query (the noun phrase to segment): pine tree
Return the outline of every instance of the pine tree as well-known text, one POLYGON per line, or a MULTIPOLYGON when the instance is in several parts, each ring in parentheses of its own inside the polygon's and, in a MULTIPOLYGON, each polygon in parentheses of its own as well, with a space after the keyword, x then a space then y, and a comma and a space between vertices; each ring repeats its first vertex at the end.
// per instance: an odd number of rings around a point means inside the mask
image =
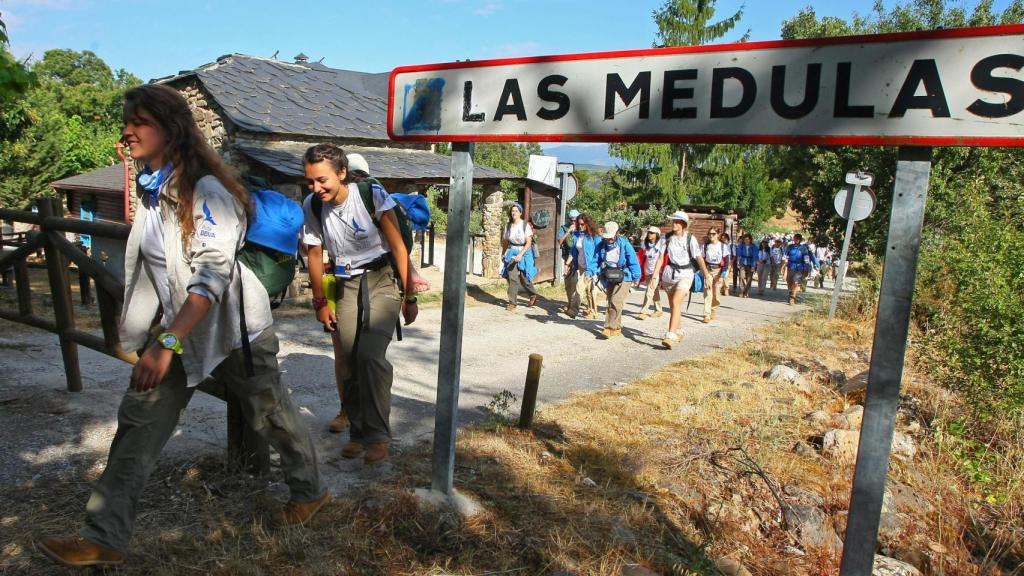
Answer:
MULTIPOLYGON (((609 154, 623 160, 625 165, 614 174, 613 184, 625 200, 632 202, 646 202, 663 205, 677 205, 685 202, 691 195, 685 186, 688 168, 695 162, 699 162, 714 150, 714 146, 695 144, 614 144, 609 146, 609 154)), ((735 27, 742 16, 743 8, 726 18, 714 22, 716 0, 666 0, 660 9, 653 11, 653 17, 658 27, 656 47, 698 45, 723 37, 735 27)), ((749 29, 739 40, 745 41, 749 34, 749 29)))

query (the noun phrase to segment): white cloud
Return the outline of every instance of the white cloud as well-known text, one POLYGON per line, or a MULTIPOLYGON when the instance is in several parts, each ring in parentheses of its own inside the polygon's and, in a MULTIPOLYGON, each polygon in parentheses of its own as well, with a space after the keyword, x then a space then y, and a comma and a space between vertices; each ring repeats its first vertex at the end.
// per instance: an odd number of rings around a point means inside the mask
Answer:
POLYGON ((9 33, 20 29, 24 23, 25 19, 11 12, 0 11, 0 19, 2 19, 6 26, 9 33))
POLYGON ((473 13, 478 16, 489 16, 498 11, 501 7, 500 2, 492 1, 488 1, 482 3, 474 9, 473 13))

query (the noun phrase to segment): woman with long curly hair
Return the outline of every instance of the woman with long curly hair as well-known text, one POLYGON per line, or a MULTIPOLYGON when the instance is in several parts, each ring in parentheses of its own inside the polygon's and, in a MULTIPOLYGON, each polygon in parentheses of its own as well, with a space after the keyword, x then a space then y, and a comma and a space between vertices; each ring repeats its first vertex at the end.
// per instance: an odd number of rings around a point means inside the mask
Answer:
POLYGON ((88 501, 84 525, 77 535, 46 538, 39 542, 40 549, 57 562, 71 566, 122 564, 132 534, 138 501, 161 452, 198 383, 212 377, 239 398, 250 427, 272 445, 281 456, 281 467, 290 490, 290 501, 270 518, 274 527, 306 523, 331 496, 320 484, 314 447, 286 388, 281 383, 277 360, 278 342, 273 327, 268 295, 258 278, 235 259, 248 227, 249 199, 243 186, 203 137, 184 98, 169 86, 149 84, 131 89, 125 95, 122 138, 139 167, 137 208, 125 254, 125 295, 120 327, 121 342, 127 350, 138 350, 139 358, 118 412, 118 425, 105 468, 88 501), (248 339, 243 343, 242 317, 248 339))

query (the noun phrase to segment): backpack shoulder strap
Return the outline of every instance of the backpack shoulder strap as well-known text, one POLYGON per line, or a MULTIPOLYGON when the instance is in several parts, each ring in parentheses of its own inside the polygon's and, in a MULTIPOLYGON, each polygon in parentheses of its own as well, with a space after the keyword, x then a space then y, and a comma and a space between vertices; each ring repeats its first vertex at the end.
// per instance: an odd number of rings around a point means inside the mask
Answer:
POLYGON ((314 193, 310 193, 308 196, 310 199, 310 208, 313 215, 319 224, 323 231, 323 213, 322 215, 323 202, 318 195, 314 193))
POLYGON ((373 199, 372 181, 365 180, 358 183, 357 185, 360 197, 364 207, 366 209, 375 225, 379 228, 380 224, 376 215, 375 206, 373 199))

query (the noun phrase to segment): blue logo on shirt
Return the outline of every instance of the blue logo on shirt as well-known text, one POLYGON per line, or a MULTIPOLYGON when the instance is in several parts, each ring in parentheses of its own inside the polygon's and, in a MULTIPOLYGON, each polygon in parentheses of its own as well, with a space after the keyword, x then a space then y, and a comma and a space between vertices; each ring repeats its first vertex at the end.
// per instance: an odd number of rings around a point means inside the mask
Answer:
POLYGON ((353 216, 352 222, 353 228, 356 233, 365 233, 366 229, 362 228, 354 217, 353 216))
POLYGON ((208 222, 212 225, 217 225, 213 219, 211 210, 210 210, 206 201, 204 201, 202 208, 204 215, 204 222, 208 222))

